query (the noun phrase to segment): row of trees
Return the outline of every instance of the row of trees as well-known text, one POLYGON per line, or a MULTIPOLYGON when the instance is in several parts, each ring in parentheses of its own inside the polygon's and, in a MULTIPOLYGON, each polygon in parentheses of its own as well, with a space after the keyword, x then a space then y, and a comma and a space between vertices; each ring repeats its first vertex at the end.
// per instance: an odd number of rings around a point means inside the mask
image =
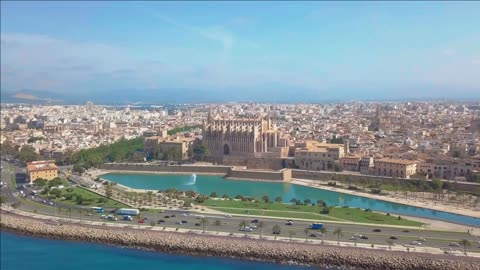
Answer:
POLYGON ((72 162, 77 166, 74 166, 74 170, 78 172, 82 173, 84 169, 87 169, 91 167, 95 167, 106 162, 135 161, 140 161, 140 159, 136 157, 135 152, 143 152, 144 144, 144 139, 141 137, 133 139, 128 140, 126 139, 122 139, 112 144, 108 145, 102 145, 98 147, 83 150, 73 153, 72 158, 72 162))

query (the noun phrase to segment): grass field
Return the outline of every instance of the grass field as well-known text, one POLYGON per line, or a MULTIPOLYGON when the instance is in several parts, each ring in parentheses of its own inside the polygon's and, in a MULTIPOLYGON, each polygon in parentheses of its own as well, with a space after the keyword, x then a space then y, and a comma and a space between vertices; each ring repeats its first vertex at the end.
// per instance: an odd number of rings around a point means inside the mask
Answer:
POLYGON ((345 208, 335 207, 331 208, 329 214, 320 214, 322 207, 307 205, 298 205, 271 203, 248 202, 233 200, 217 200, 209 199, 201 205, 208 207, 224 212, 234 214, 243 214, 269 216, 292 218, 300 218, 309 219, 346 221, 362 223, 385 224, 391 225, 412 226, 420 226, 424 224, 422 223, 401 218, 399 221, 398 216, 387 216, 386 214, 367 212, 358 208, 345 208))
MULTIPOLYGON (((113 208, 117 208, 128 207, 128 206, 124 204, 111 199, 109 199, 107 203, 98 203, 98 199, 103 198, 105 197, 92 192, 87 190, 80 187, 74 187, 73 190, 73 194, 76 194, 81 195, 84 200, 83 206, 97 206, 113 208)), ((67 200, 63 198, 58 198, 60 199, 55 199, 55 201, 65 204, 70 205, 78 205, 75 200, 67 200)))

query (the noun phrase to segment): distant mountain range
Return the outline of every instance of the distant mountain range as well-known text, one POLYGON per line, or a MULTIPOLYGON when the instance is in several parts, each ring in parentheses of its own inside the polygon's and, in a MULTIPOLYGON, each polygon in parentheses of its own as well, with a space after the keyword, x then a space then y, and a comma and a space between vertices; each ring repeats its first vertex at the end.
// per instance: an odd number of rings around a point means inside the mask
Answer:
MULTIPOLYGON (((445 100, 441 97, 430 98, 428 97, 415 97, 393 98, 380 94, 375 98, 368 98, 361 95, 361 91, 355 95, 345 95, 344 91, 333 91, 325 92, 308 89, 301 89, 283 85, 274 87, 270 86, 261 91, 257 89, 200 90, 198 89, 165 89, 149 90, 131 89, 100 91, 92 91, 59 93, 45 90, 0 91, 2 103, 52 104, 84 104, 88 101, 92 101, 96 104, 111 105, 140 104, 148 105, 155 104, 213 103, 236 102, 283 103, 327 103, 346 102, 354 100, 371 101, 406 101, 445 100)), ((449 100, 472 100, 469 98, 446 98, 449 100)), ((478 97, 473 99, 479 101, 478 97)))

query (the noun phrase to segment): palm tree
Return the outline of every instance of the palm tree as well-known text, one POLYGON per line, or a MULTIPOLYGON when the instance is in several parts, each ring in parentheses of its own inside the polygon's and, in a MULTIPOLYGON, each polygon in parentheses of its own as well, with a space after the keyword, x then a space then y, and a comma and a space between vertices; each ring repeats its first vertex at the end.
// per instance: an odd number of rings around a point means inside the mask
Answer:
POLYGON ((288 232, 290 239, 291 242, 292 240, 292 235, 293 237, 296 233, 294 231, 290 231, 288 232))
POLYGON ((260 237, 259 235, 260 240, 262 238, 263 228, 265 227, 265 223, 262 221, 260 221, 257 226, 259 229, 260 237))
POLYGON ((72 212, 72 208, 67 208, 66 211, 67 213, 68 211, 69 215, 70 223, 72 220, 72 215, 71 217, 72 212))
POLYGON ((466 239, 462 239, 459 243, 460 244, 464 247, 464 252, 466 256, 467 254, 467 247, 470 247, 471 246, 471 242, 470 241, 466 239))
POLYGON ((215 220, 214 225, 215 227, 216 225, 217 231, 217 235, 219 232, 219 228, 222 224, 220 220, 219 219, 215 220))
POLYGON ((326 234, 327 233, 327 229, 324 227, 323 227, 318 230, 321 232, 322 236, 321 235, 322 239, 322 243, 321 241, 322 245, 324 242, 324 234, 326 234))
POLYGON ((304 232, 306 237, 305 241, 308 241, 308 236, 310 232, 310 227, 309 229, 308 227, 304 229, 304 232))
POLYGON ((208 225, 208 218, 204 217, 202 217, 200 221, 201 225, 202 223, 203 233, 205 233, 205 230, 208 225))
POLYGON ((243 220, 243 222, 242 220, 239 224, 239 226, 241 229, 245 229, 246 225, 247 227, 247 222, 243 220))
POLYGON ((394 245, 394 241, 390 239, 386 240, 386 241, 389 246, 390 251, 391 250, 393 245, 394 245))
POLYGON ((273 232, 275 235, 275 241, 277 238, 277 234, 278 236, 281 232, 281 227, 278 225, 274 225, 273 228, 273 232))
POLYGON ((79 214, 80 224, 82 220, 83 209, 77 209, 77 213, 79 214))
POLYGON ((342 228, 337 228, 333 231, 333 235, 337 235, 337 243, 339 246, 339 241, 341 236, 343 235, 343 231, 342 228))
POLYGON ((276 202, 278 203, 282 203, 283 201, 282 197, 281 196, 277 196, 275 199, 276 202))

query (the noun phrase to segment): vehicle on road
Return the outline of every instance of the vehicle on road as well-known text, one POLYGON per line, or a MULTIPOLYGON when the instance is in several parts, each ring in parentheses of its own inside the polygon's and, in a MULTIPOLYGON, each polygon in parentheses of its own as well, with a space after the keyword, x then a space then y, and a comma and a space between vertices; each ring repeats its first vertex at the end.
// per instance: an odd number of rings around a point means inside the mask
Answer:
POLYGON ((193 224, 196 226, 200 226, 202 224, 198 223, 193 224))
POLYGON ((251 224, 249 227, 253 229, 257 229, 257 225, 251 224))
POLYGON ((417 241, 421 242, 425 242, 427 240, 424 238, 419 238, 417 241))
POLYGON ((314 230, 318 230, 323 228, 324 227, 323 223, 313 223, 310 225, 310 229, 314 230))
POLYGON ((89 208, 91 209, 97 213, 104 213, 104 208, 100 207, 93 207, 89 208))
POLYGON ((398 240, 398 237, 394 236, 390 236, 389 239, 394 240, 398 240))
POLYGON ((228 214, 224 216, 227 218, 231 218, 233 216, 229 214, 228 214))
POLYGON ((460 244, 456 242, 452 242, 448 244, 450 245, 448 246, 459 247, 460 247, 460 244))
POLYGON ((145 222, 145 220, 141 219, 142 220, 138 220, 139 225, 140 224, 144 224, 145 222))
POLYGON ((422 243, 418 241, 413 241, 409 244, 417 246, 422 246, 422 243))
POLYGON ((123 220, 130 221, 134 220, 133 219, 132 216, 128 215, 124 215, 123 218, 123 220))
POLYGON ((286 223, 286 225, 292 226, 293 224, 294 226, 294 222, 292 220, 288 220, 286 223))
POLYGON ((311 237, 317 237, 317 234, 316 233, 312 233, 308 236, 311 237))
POLYGON ((171 216, 168 215, 164 216, 164 218, 171 218, 169 217, 171 216))
POLYGON ((138 215, 140 211, 137 209, 121 208, 119 210, 118 208, 115 212, 120 215, 138 215))
POLYGON ((158 224, 163 223, 166 221, 162 219, 160 219, 159 221, 158 219, 158 224))
POLYGON ((253 229, 247 226, 248 227, 242 228, 240 228, 239 231, 252 232, 253 232, 253 229))
POLYGON ((108 215, 106 219, 110 221, 117 221, 118 219, 118 218, 112 215, 108 215))
POLYGON ((364 235, 363 234, 360 238, 360 239, 364 239, 364 240, 368 239, 368 237, 364 235))
POLYGON ((259 223, 259 220, 257 219, 255 219, 250 222, 252 223, 259 223))
POLYGON ((383 230, 379 229, 373 229, 373 232, 381 232, 383 230))
POLYGON ((176 223, 175 221, 175 224, 180 225, 182 225, 182 222, 181 221, 177 221, 176 223))
POLYGON ((188 221, 186 220, 182 220, 181 223, 184 224, 188 223, 188 221))

